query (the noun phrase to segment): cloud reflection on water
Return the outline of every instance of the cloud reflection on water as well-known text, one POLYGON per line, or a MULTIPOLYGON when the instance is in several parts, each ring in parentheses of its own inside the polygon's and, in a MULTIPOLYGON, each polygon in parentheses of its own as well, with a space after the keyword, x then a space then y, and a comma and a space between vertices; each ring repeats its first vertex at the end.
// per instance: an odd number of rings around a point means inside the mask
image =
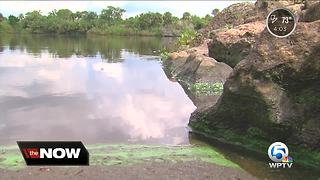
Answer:
POLYGON ((190 114, 195 108, 178 84, 169 81, 164 74, 158 61, 145 60, 144 56, 138 56, 123 50, 120 56, 125 60, 120 63, 106 63, 99 57, 87 57, 53 58, 47 53, 42 53, 40 57, 35 57, 20 51, 4 51, 0 55, 0 143, 11 143, 16 140, 81 140, 89 142, 124 142, 133 141, 170 144, 188 144, 188 134, 186 128, 190 114))

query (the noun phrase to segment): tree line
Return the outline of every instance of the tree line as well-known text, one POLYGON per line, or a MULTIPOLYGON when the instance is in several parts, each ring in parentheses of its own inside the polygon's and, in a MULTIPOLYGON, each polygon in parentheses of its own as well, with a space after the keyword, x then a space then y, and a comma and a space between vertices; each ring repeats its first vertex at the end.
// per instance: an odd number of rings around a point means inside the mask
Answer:
MULTIPOLYGON (((204 17, 200 17, 195 15, 191 15, 189 12, 185 12, 181 18, 176 17, 169 12, 166 12, 162 14, 157 12, 152 12, 142 13, 133 17, 124 19, 123 16, 125 10, 118 7, 108 6, 107 8, 102 10, 100 14, 90 11, 82 11, 72 12, 71 10, 67 9, 54 10, 46 15, 42 15, 41 11, 33 11, 25 14, 21 14, 18 16, 11 15, 6 18, 0 12, 0 29, 2 28, 12 29, 15 31, 27 31, 33 33, 57 33, 61 34, 68 33, 85 33, 108 34, 120 34, 125 35, 136 34, 157 35, 177 35, 186 30, 197 30, 205 27, 212 18, 209 14, 204 17)), ((216 8, 212 13, 213 14, 217 12, 216 8)))

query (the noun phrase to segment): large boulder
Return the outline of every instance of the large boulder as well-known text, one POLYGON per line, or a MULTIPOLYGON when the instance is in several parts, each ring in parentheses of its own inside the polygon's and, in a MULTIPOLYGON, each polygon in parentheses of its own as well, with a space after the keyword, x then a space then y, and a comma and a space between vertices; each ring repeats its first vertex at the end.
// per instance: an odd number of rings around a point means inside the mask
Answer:
POLYGON ((249 2, 244 2, 242 3, 237 3, 230 6, 226 8, 222 11, 214 16, 214 17, 211 22, 209 22, 208 26, 205 28, 200 30, 198 36, 195 40, 198 43, 194 44, 197 45, 202 42, 202 40, 210 37, 213 32, 214 34, 214 30, 221 29, 227 29, 231 27, 247 23, 256 21, 264 19, 263 18, 263 16, 257 12, 257 11, 254 4, 249 2))
POLYGON ((320 20, 320 2, 315 1, 313 2, 309 2, 309 4, 304 11, 301 12, 303 13, 301 13, 299 21, 304 22, 312 22, 318 20, 320 20))
POLYGON ((222 85, 230 74, 232 70, 232 68, 226 64, 221 62, 218 62, 212 58, 207 56, 208 52, 208 48, 205 42, 204 44, 200 46, 195 48, 191 48, 183 51, 171 53, 169 59, 164 62, 164 68, 168 77, 171 79, 177 79, 193 102, 197 106, 198 110, 202 109, 206 109, 214 105, 221 94, 199 94, 195 91, 191 91, 193 87, 204 86, 210 86, 205 88, 210 88, 211 85, 220 84, 222 85))
POLYGON ((222 95, 215 106, 209 109, 205 112, 196 112, 192 115, 190 124, 202 122, 208 125, 210 129, 226 129, 238 133, 244 133, 253 128, 258 129, 259 134, 265 134, 264 138, 269 142, 281 140, 293 144, 297 144, 318 149, 320 148, 320 74, 320 21, 316 21, 311 23, 298 23, 297 27, 294 33, 286 38, 277 38, 273 36, 266 30, 264 30, 248 56, 238 64, 224 85, 224 90, 222 95))
POLYGON ((303 0, 287 1, 273 1, 257 0, 255 3, 255 8, 261 13, 263 13, 265 19, 269 12, 277 8, 287 8, 294 12, 299 9, 301 8, 299 7, 303 4, 303 0))
POLYGON ((165 68, 170 71, 171 76, 173 76, 179 79, 185 83, 190 84, 206 82, 212 83, 217 82, 224 82, 231 72, 233 70, 229 66, 224 63, 217 62, 216 60, 208 56, 208 50, 207 43, 200 45, 200 46, 177 52, 171 53, 168 60, 167 59, 164 63, 165 68))
POLYGON ((285 7, 291 10, 295 13, 299 13, 301 4, 296 4, 292 1, 272 1, 258 0, 254 3, 248 2, 236 3, 226 8, 215 16, 205 29, 201 29, 201 33, 209 33, 214 30, 223 28, 228 27, 232 27, 252 22, 258 21, 265 20, 269 12, 274 9, 282 7, 285 7))
MULTIPOLYGON (((243 59, 247 56, 261 33, 266 27, 265 20, 269 12, 277 8, 281 7, 285 7, 291 10, 297 17, 301 12, 300 8, 302 4, 294 4, 293 2, 285 1, 257 1, 255 5, 244 3, 236 4, 234 8, 231 6, 224 11, 218 16, 214 18, 213 22, 218 21, 220 17, 224 15, 227 12, 235 14, 239 17, 245 17, 246 13, 249 13, 250 18, 240 20, 233 23, 230 27, 226 28, 220 27, 220 29, 211 30, 208 38, 213 40, 211 40, 208 45, 209 51, 209 56, 215 59, 220 62, 223 62, 227 64, 232 67, 234 67, 243 59), (243 11, 237 11, 240 7, 245 9, 243 11), (244 14, 240 16, 236 14, 244 14)), ((233 18, 232 21, 237 19, 238 18, 233 18)), ((219 26, 215 25, 214 28, 219 26)))
POLYGON ((249 24, 240 25, 234 28, 223 31, 218 32, 213 35, 212 40, 208 43, 209 55, 218 61, 223 62, 234 68, 236 64, 237 64, 248 55, 252 47, 256 40, 264 29, 265 29, 265 25, 264 21, 256 21, 258 22, 247 23, 249 24))
POLYGON ((208 27, 212 30, 219 29, 229 25, 234 26, 256 21, 260 19, 262 17, 259 17, 255 9, 255 5, 252 3, 248 2, 245 2, 241 3, 237 3, 230 6, 226 8, 221 12, 217 14, 209 24, 208 27))

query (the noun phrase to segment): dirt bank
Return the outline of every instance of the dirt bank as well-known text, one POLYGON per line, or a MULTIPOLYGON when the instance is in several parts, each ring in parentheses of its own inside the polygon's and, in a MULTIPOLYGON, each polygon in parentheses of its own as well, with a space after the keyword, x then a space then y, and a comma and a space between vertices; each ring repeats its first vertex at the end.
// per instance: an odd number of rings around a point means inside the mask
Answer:
POLYGON ((50 167, 46 168, 34 167, 29 167, 21 170, 13 171, 0 170, 0 177, 7 180, 13 179, 34 180, 40 179, 53 180, 60 179, 77 180, 88 179, 93 180, 110 179, 114 180, 141 179, 145 180, 150 179, 150 180, 161 179, 181 179, 185 180, 204 179, 222 179, 220 180, 228 179, 228 180, 232 179, 236 180, 243 179, 255 179, 254 177, 242 170, 220 166, 208 163, 193 161, 194 162, 166 163, 147 163, 125 166, 118 165, 108 166, 73 167, 69 167, 65 168, 61 167, 50 167))

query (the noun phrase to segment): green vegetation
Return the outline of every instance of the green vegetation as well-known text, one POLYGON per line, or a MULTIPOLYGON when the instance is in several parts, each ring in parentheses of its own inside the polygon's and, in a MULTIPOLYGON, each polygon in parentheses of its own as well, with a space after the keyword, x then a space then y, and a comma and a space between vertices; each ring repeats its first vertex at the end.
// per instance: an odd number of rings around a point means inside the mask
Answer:
POLYGON ((196 31, 188 29, 182 32, 180 37, 179 37, 178 41, 180 45, 190 45, 191 42, 195 39, 196 35, 196 31))
MULTIPOLYGON (((183 146, 162 146, 150 145, 128 144, 95 144, 89 145, 87 147, 90 153, 90 165, 102 165, 106 166, 115 165, 131 165, 140 163, 151 162, 171 162, 171 163, 192 161, 205 162, 216 164, 222 166, 230 167, 235 168, 239 168, 239 166, 228 160, 221 154, 210 146, 201 145, 183 146)), ((24 161, 20 152, 16 146, 0 146, 0 168, 16 170, 14 169, 20 169, 26 167, 24 161)))
POLYGON ((160 50, 160 56, 162 61, 167 61, 165 60, 169 59, 169 54, 168 50, 167 50, 164 48, 160 50))
POLYGON ((1 13, 0 14, 0 33, 11 33, 12 31, 12 26, 9 24, 11 24, 10 22, 11 18, 8 20, 5 19, 1 13))
POLYGON ((16 169, 20 169, 26 167, 22 156, 21 156, 20 152, 17 147, 18 146, 0 146, 0 168, 16 169))
POLYGON ((135 164, 145 162, 150 162, 154 161, 159 162, 173 162, 198 161, 207 162, 224 166, 236 168, 240 168, 237 165, 228 160, 224 158, 224 156, 211 147, 207 146, 166 146, 144 145, 130 145, 124 144, 116 145, 100 144, 95 145, 89 145, 88 148, 93 157, 91 159, 91 164, 102 165, 121 165, 135 164))
POLYGON ((109 34, 120 35, 133 35, 156 36, 179 36, 181 32, 187 30, 191 32, 205 27, 213 16, 208 15, 202 18, 191 14, 187 12, 184 13, 182 18, 180 19, 174 16, 169 12, 162 14, 155 12, 142 13, 133 17, 123 19, 122 17, 125 10, 117 7, 108 6, 107 8, 102 10, 100 14, 88 11, 77 12, 73 12, 67 9, 54 10, 47 15, 42 15, 41 11, 34 11, 19 15, 18 17, 11 15, 6 18, 0 13, 0 24, 1 22, 0 31, 3 32, 12 32, 11 28, 17 32, 46 33, 66 34, 71 33, 109 34))
POLYGON ((226 24, 225 27, 226 29, 230 29, 234 27, 233 26, 232 24, 226 24))
POLYGON ((220 10, 216 8, 214 9, 213 9, 211 14, 214 16, 216 16, 220 11, 220 10))
POLYGON ((9 23, 5 21, 1 21, 3 22, 0 22, 0 33, 12 33, 13 31, 13 30, 9 23))
POLYGON ((223 89, 223 83, 194 83, 196 84, 192 84, 190 89, 191 89, 192 93, 193 92, 197 95, 220 95, 222 93, 223 89))
MULTIPOLYGON (((248 130, 240 133, 236 133, 231 130, 214 128, 204 121, 199 119, 201 121, 191 121, 190 125, 192 128, 194 133, 205 135, 207 137, 217 140, 226 144, 232 145, 235 147, 240 147, 244 149, 260 155, 263 157, 266 155, 266 152, 272 141, 267 138, 269 137, 262 133, 259 129, 253 128, 248 128, 248 130)), ((299 145, 287 144, 290 150, 291 148, 290 154, 293 158, 295 163, 305 166, 310 167, 314 169, 319 170, 320 164, 320 149, 309 149, 299 145)))

